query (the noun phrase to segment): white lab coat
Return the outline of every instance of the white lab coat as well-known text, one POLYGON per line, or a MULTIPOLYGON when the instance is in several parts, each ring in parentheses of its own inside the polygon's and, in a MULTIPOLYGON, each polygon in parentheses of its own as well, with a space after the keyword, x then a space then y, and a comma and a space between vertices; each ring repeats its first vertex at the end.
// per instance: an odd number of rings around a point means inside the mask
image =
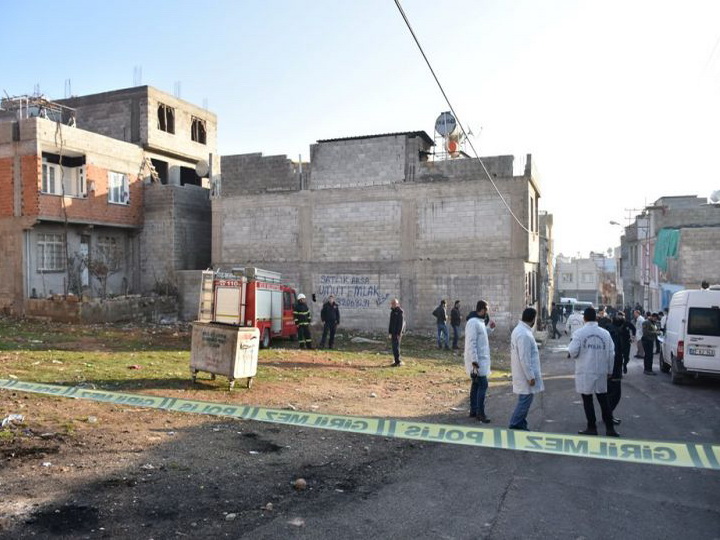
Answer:
POLYGON ((465 333, 465 340, 464 361, 467 374, 470 376, 472 372, 472 363, 475 362, 480 366, 478 372, 480 376, 489 376, 491 367, 490 353, 488 336, 488 332, 483 319, 475 317, 470 319, 466 322, 465 333))
POLYGON ((544 391, 538 349, 531 327, 521 320, 512 332, 510 345, 512 378, 513 382, 513 392, 517 394, 534 394, 544 391), (535 385, 531 387, 528 380, 535 379, 535 385))
POLYGON ((642 315, 638 315, 638 316, 635 323, 636 329, 636 336, 637 342, 641 340, 643 335, 643 331, 642 326, 645 320, 645 319, 642 315))
POLYGON ((571 357, 576 359, 575 372, 575 384, 577 392, 582 394, 607 393, 607 377, 613 373, 614 353, 614 345, 609 332, 599 327, 596 321, 592 322, 586 322, 582 328, 576 331, 569 346, 569 353, 571 357))
POLYGON ((584 325, 584 319, 582 314, 578 311, 574 311, 568 318, 566 325, 571 338, 575 332, 584 325))

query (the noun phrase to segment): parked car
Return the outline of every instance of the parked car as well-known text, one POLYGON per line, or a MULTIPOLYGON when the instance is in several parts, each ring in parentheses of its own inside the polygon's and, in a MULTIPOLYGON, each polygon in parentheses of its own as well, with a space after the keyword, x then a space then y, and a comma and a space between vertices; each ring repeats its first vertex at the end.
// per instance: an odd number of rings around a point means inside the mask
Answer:
POLYGON ((666 325, 666 332, 662 348, 663 352, 660 362, 661 371, 671 374, 671 379, 674 384, 680 384, 685 378, 705 376, 720 376, 720 286, 715 286, 702 290, 684 290, 676 292, 671 299, 666 325))

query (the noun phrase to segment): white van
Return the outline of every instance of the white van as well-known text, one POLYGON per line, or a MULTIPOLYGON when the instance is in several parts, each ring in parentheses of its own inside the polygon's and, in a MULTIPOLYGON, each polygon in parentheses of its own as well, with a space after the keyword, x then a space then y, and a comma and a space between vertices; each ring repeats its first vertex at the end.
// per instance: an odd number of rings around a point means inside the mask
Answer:
POLYGON ((685 377, 720 376, 720 286, 714 286, 707 290, 684 290, 676 292, 672 297, 666 323, 666 332, 663 345, 663 353, 660 363, 661 371, 671 373, 672 382, 679 385, 685 377))

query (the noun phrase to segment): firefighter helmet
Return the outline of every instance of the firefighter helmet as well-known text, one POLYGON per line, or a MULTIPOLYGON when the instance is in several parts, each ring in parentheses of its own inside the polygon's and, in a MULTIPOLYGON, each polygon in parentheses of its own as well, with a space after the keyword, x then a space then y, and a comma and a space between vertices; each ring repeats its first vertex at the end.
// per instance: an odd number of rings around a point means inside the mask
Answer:
POLYGON ((297 299, 299 300, 303 300, 306 299, 306 296, 303 294, 301 293, 297 295, 297 299))

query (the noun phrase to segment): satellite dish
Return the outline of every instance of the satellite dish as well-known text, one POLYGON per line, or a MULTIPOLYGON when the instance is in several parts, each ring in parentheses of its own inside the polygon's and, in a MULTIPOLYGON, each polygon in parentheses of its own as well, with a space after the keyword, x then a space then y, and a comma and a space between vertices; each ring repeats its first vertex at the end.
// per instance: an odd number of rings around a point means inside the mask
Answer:
POLYGON ((711 202, 716 203, 720 202, 720 190, 716 190, 711 193, 710 198, 711 202))
POLYGON ((195 169, 196 174, 200 177, 202 178, 207 176, 209 172, 209 165, 207 161, 203 160, 199 160, 196 164, 195 169))
POLYGON ((448 111, 440 114, 436 121, 435 126, 435 130, 440 136, 445 137, 449 137, 458 129, 458 125, 456 120, 452 113, 448 111))

